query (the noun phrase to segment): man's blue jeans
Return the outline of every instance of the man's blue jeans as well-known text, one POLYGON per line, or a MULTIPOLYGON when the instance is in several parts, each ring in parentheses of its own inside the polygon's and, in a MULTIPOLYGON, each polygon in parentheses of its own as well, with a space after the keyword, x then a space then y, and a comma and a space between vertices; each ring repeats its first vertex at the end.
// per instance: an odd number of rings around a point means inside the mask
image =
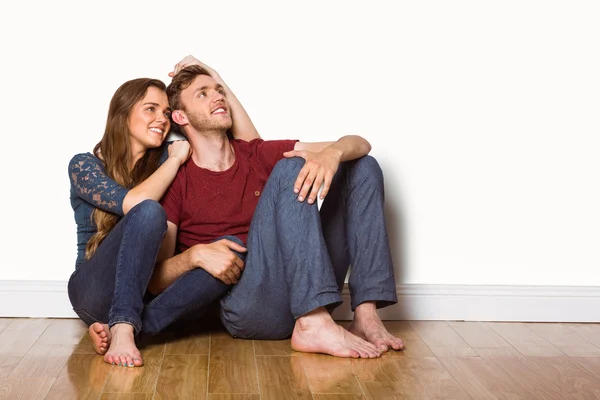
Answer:
MULTIPOLYGON (((377 162, 373 157, 367 156, 360 159, 343 163, 334 178, 331 189, 319 212, 316 204, 300 203, 293 191, 293 185, 304 163, 302 158, 283 159, 276 165, 262 193, 250 227, 245 262, 245 269, 239 281, 221 300, 221 319, 228 331, 235 337, 262 339, 282 339, 291 334, 297 318, 319 307, 326 307, 331 310, 342 303, 340 294, 350 263, 352 268, 349 280, 352 310, 365 301, 375 301, 379 308, 397 302, 394 275, 383 211, 383 175, 377 162)), ((237 238, 227 237, 241 243, 237 238)))
POLYGON ((103 241, 92 258, 79 265, 69 279, 68 292, 72 306, 81 319, 89 325, 98 321, 106 323, 110 326, 119 323, 130 323, 135 329, 136 334, 142 331, 148 334, 155 334, 162 330, 185 314, 196 310, 200 311, 223 295, 229 287, 201 269, 196 269, 181 276, 163 292, 144 305, 143 299, 152 274, 159 249, 166 231, 166 215, 161 205, 157 201, 147 200, 137 205, 128 212, 103 241))

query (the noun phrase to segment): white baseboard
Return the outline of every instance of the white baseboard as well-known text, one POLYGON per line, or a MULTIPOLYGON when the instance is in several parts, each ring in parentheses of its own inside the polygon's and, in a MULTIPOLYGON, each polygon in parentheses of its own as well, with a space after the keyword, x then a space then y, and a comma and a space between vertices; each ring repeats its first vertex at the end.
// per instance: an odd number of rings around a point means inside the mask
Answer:
MULTIPOLYGON (((477 321, 518 321, 541 322, 600 322, 600 287, 534 286, 454 285, 430 285, 411 284, 397 286, 398 304, 380 310, 381 319, 392 320, 454 320, 477 321)), ((0 281, 0 317, 40 317, 69 318, 78 317, 72 310, 67 293, 67 283, 63 281, 0 281)), ((345 288, 342 294, 345 303, 334 312, 334 318, 339 320, 352 319, 349 290, 345 288)))

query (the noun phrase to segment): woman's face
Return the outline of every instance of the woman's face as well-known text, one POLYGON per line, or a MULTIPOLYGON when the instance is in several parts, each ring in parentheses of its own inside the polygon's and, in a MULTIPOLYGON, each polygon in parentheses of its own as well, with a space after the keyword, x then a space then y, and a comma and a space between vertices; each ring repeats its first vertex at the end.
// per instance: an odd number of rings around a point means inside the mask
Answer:
POLYGON ((145 150, 149 148, 155 148, 160 146, 164 140, 170 128, 170 110, 166 93, 156 87, 150 86, 147 91, 143 99, 137 103, 130 112, 128 124, 131 137, 132 150, 136 151, 145 150))

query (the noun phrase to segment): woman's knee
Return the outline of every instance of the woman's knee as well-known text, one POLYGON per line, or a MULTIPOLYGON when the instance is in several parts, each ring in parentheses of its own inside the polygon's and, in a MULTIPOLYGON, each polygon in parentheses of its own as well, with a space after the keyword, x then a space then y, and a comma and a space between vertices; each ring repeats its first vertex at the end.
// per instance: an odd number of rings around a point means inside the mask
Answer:
POLYGON ((167 220, 166 213, 162 206, 157 201, 148 199, 139 203, 131 209, 127 215, 130 217, 130 221, 140 224, 145 229, 154 229, 166 231, 166 224, 167 220))

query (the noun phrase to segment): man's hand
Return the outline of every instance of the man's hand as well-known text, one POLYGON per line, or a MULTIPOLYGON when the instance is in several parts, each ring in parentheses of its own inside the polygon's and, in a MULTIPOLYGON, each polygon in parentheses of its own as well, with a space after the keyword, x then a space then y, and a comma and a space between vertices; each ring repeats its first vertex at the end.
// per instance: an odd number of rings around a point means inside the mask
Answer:
POLYGON ((283 153, 285 158, 301 157, 306 160, 305 164, 300 172, 294 185, 294 192, 299 194, 298 199, 301 203, 308 196, 308 203, 313 204, 316 199, 319 189, 323 186, 320 197, 321 201, 327 195, 331 185, 332 180, 339 166, 342 155, 340 151, 330 147, 327 147, 317 153, 306 150, 295 150, 283 153))
POLYGON ((246 248, 232 241, 225 239, 220 240, 209 244, 198 244, 189 249, 190 253, 190 261, 193 266, 202 268, 216 278, 229 285, 237 283, 244 268, 244 263, 232 250, 240 252, 245 252, 246 248))
POLYGON ((188 55, 176 64, 173 71, 169 72, 167 76, 172 77, 182 69, 188 66, 194 65, 198 65, 206 69, 214 79, 217 79, 218 75, 215 70, 200 61, 193 56, 192 55, 188 55))

